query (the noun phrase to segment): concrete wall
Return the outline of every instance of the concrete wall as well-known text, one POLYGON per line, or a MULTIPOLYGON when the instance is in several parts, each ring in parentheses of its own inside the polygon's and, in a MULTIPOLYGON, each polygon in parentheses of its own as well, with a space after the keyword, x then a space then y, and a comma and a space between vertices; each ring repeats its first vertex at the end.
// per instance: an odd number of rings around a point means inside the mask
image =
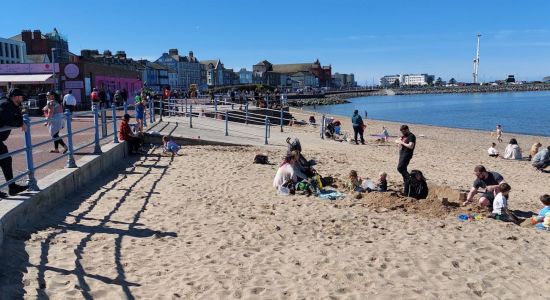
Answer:
POLYGON ((76 162, 78 168, 68 169, 61 169, 38 181, 40 192, 27 192, 17 196, 0 200, 0 251, 1 251, 4 238, 6 234, 34 221, 38 219, 51 208, 56 206, 77 191, 102 174, 116 169, 120 167, 126 162, 127 150, 126 142, 116 144, 112 143, 102 146, 102 155, 88 155, 84 157, 76 162))

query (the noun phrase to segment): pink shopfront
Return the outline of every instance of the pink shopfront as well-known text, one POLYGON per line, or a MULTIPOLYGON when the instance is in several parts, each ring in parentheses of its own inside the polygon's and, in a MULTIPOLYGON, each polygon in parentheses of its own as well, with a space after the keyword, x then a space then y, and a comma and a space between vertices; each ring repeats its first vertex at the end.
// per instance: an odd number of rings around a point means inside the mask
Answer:
POLYGON ((142 81, 138 79, 124 78, 111 77, 107 76, 102 76, 96 75, 94 78, 95 83, 95 87, 99 89, 104 89, 105 91, 109 90, 114 93, 116 90, 120 90, 127 89, 129 98, 133 97, 141 91, 142 87, 142 81))

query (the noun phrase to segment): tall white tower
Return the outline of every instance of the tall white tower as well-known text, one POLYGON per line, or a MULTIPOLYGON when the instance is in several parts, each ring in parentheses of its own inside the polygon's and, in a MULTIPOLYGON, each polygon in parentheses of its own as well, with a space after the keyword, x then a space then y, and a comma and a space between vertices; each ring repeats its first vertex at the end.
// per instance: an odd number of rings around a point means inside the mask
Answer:
POLYGON ((478 78, 479 64, 480 58, 479 54, 480 50, 480 40, 481 34, 478 33, 477 36, 477 47, 476 56, 474 60, 473 61, 473 83, 476 84, 478 83, 478 78))

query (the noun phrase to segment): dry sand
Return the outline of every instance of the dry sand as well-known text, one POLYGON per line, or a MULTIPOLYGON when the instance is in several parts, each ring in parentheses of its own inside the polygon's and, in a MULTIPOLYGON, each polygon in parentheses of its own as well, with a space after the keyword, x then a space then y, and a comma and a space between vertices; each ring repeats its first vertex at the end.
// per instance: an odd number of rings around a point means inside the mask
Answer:
MULTIPOLYGON (((0 267, 0 299, 24 298, 75 299, 230 299, 234 298, 257 299, 461 299, 472 298, 495 299, 549 299, 550 288, 550 233, 537 232, 532 228, 486 219, 470 222, 459 222, 456 215, 469 210, 457 207, 459 191, 470 187, 474 178, 473 167, 478 164, 500 172, 512 187, 509 206, 525 217, 541 208, 538 196, 549 192, 550 174, 535 172, 526 161, 509 161, 487 157, 486 152, 493 138, 486 132, 411 125, 411 130, 419 139, 410 168, 422 169, 431 186, 430 198, 419 202, 390 193, 366 193, 362 199, 355 199, 351 193, 344 200, 327 201, 305 196, 277 196, 271 186, 277 165, 252 165, 254 154, 265 151, 273 162, 279 162, 286 149, 279 147, 238 147, 204 146, 184 147, 182 157, 160 157, 157 150, 137 161, 123 172, 99 181, 48 215, 36 227, 14 233, 6 242, 0 267), (449 204, 441 204, 442 197, 448 198, 449 204)), ((387 171, 391 190, 400 188, 400 177, 396 170, 398 152, 394 145, 377 145, 370 136, 368 146, 359 146, 320 139, 314 128, 292 128, 289 136, 301 138, 305 158, 317 160, 319 173, 341 179, 353 168, 362 176, 374 179, 380 171, 387 171)), ((369 120, 367 134, 379 133, 384 123, 392 134, 397 133, 399 124, 369 120)), ((526 153, 537 137, 514 135, 526 153)), ((543 145, 550 144, 550 138, 542 138, 543 145)), ((350 127, 346 116, 343 127, 350 127)), ((502 153, 506 144, 497 146, 502 153)))

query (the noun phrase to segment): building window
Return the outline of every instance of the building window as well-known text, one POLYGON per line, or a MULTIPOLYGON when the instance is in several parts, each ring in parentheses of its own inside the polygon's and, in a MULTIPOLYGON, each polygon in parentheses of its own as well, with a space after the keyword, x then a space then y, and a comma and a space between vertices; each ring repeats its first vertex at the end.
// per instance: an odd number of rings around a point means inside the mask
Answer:
POLYGON ((0 56, 4 56, 4 52, 3 47, 4 44, 1 42, 0 43, 0 56))
POLYGON ((20 57, 19 51, 20 47, 21 46, 16 46, 15 48, 16 52, 15 50, 16 56, 16 58, 19 59, 20 57))
POLYGON ((10 44, 10 49, 11 51, 10 56, 13 58, 15 58, 15 51, 14 47, 15 48, 13 44, 10 44))

